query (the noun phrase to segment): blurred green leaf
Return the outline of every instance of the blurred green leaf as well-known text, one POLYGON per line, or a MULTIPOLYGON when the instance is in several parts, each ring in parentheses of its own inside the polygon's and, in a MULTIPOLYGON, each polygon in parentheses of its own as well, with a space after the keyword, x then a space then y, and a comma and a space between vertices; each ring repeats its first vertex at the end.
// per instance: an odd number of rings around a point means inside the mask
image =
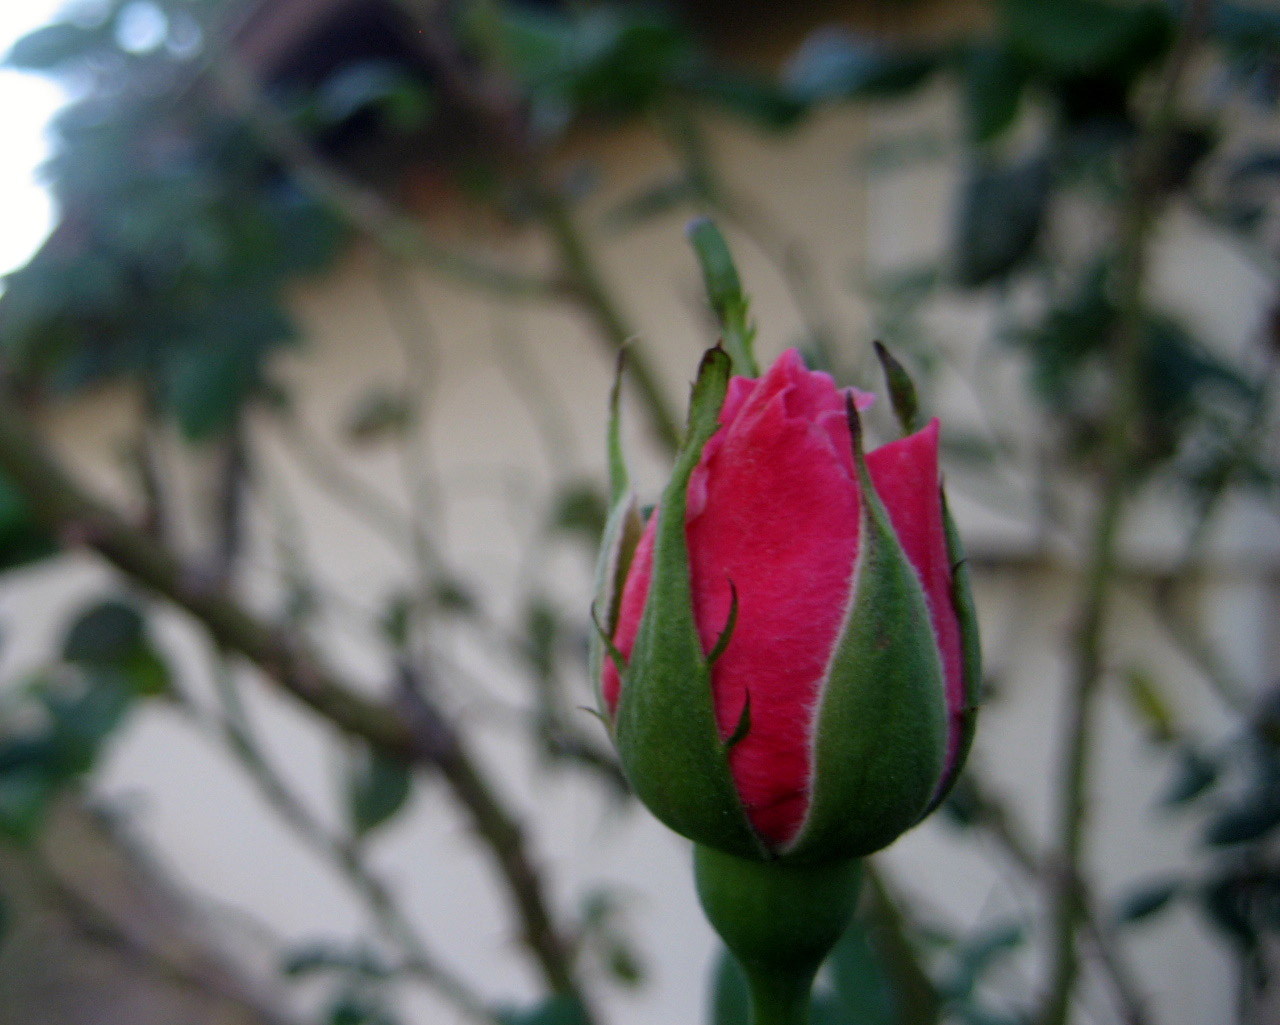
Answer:
POLYGON ((1147 920, 1170 906, 1174 899, 1182 894, 1184 888, 1182 881, 1168 879, 1144 883, 1132 890, 1117 901, 1113 914, 1118 923, 1125 924, 1147 920))
POLYGON ((357 400, 347 419, 345 433, 352 442, 365 444, 404 435, 412 426, 414 421, 414 403, 412 397, 402 392, 380 387, 372 390, 357 400))
POLYGON ((81 680, 70 686, 54 685, 43 688, 38 694, 50 716, 51 757, 48 769, 62 779, 85 773, 92 767, 104 742, 122 722, 131 703, 133 691, 128 680, 112 668, 94 668, 81 680))
POLYGON ((1219 767, 1217 760, 1209 757, 1194 747, 1187 745, 1178 752, 1172 776, 1167 784, 1160 803, 1166 806, 1174 806, 1189 803, 1209 790, 1218 781, 1219 767))
POLYGON ((888 46, 838 29, 824 28, 815 32, 805 40, 784 69, 782 80, 799 103, 810 104, 840 99, 885 99, 909 93, 922 84, 942 63, 943 53, 888 46))
POLYGON ((0 572, 47 558, 58 551, 57 540, 33 518, 23 497, 8 480, 0 475, 0 572))
POLYGON ((965 115, 970 137, 977 143, 989 142, 1004 133, 1015 120, 1029 76, 1028 68, 1017 55, 1004 48, 979 46, 967 51, 961 68, 964 91, 965 115))
POLYGON ((1034 250, 1049 202, 1051 178, 1048 163, 1043 157, 1035 156, 1006 166, 983 162, 974 167, 962 188, 958 206, 954 255, 954 278, 962 288, 976 288, 1008 275, 1017 269, 1034 250))
POLYGON ((501 8, 497 28, 500 54, 545 112, 544 121, 567 123, 580 112, 596 112, 619 116, 639 113, 685 82, 703 64, 690 36, 667 14, 652 8, 590 7, 571 11, 508 5, 501 8))
POLYGON ((715 103, 723 109, 765 130, 780 131, 795 127, 807 113, 810 105, 789 88, 764 77, 708 68, 692 76, 688 87, 694 94, 715 103))
POLYGON ((556 531, 576 536, 594 548, 598 544, 603 533, 607 511, 607 502, 599 483, 583 481, 567 485, 554 496, 551 517, 551 525, 556 531))
POLYGON ((714 969, 710 997, 711 1002, 709 1020, 709 1025, 743 1025, 751 1020, 749 992, 745 976, 737 962, 727 949, 722 948, 714 969))
POLYGON ((344 66, 321 83, 314 96, 316 115, 324 125, 338 125, 367 110, 377 113, 396 131, 410 132, 423 128, 435 109, 435 99, 429 88, 405 68, 387 60, 367 60, 344 66))
POLYGON ((73 622, 63 642, 63 658, 69 661, 97 665, 115 665, 131 657, 144 642, 144 618, 134 605, 119 599, 112 598, 95 603, 83 610, 73 622))
POLYGON ((396 1025, 397 1020, 374 994, 362 989, 355 989, 339 994, 330 1005, 327 1014, 327 1025, 396 1025))
POLYGON ((544 598, 535 595, 526 606, 524 620, 524 654, 535 675, 542 680, 548 680, 555 674, 556 650, 561 634, 561 617, 553 606, 544 598))
POLYGON ((337 972, 375 979, 383 979, 392 976, 392 970, 375 952, 365 946, 345 947, 324 943, 310 943, 287 952, 281 962, 281 971, 286 977, 297 978, 328 972, 337 972))
POLYGON ((1108 0, 1003 0, 1000 6, 1001 23, 1012 45, 1042 74, 1066 76, 1088 73, 1109 72, 1128 81, 1163 54, 1173 39, 1173 17, 1168 7, 1158 3, 1115 3, 1108 0))
POLYGON ((611 230, 627 230, 698 202, 703 198, 696 183, 682 172, 672 177, 665 178, 624 199, 608 211, 603 218, 604 225, 611 230))
MULTIPOLYGON (((29 843, 37 834, 49 802, 56 788, 48 773, 37 765, 0 769, 0 834, 19 843, 29 843)), ((0 757, 3 757, 3 746, 0 746, 0 757)))
POLYGON ((347 783, 349 815, 356 835, 362 837, 390 820, 405 806, 412 789, 412 772, 403 761, 395 760, 379 752, 361 748, 353 760, 347 783))
POLYGON ((1130 709, 1136 719, 1146 728, 1149 738, 1156 744, 1168 744, 1176 740, 1180 732, 1175 714, 1167 696, 1157 680, 1149 671, 1140 667, 1133 667, 1126 673, 1124 694, 1130 709))
POLYGON ((984 976, 1006 956, 1024 944, 1027 932, 1020 923, 1006 922, 985 927, 963 941, 956 951, 953 965, 940 984, 939 989, 946 999, 953 1002, 964 1002, 969 1000, 984 976))
POLYGON ((575 998, 565 995, 555 995, 530 1008, 521 1010, 505 1009, 499 1012, 498 1019, 503 1025, 588 1025, 587 1017, 582 1007, 575 998))
POLYGON ((1280 794, 1270 787, 1247 795, 1237 803, 1228 804, 1211 816, 1203 831, 1204 843, 1214 846, 1230 846, 1256 841, 1272 834, 1280 823, 1280 794))
POLYGON ((856 917, 832 952, 827 962, 835 993, 843 1012, 843 1021, 860 1025, 894 1025, 897 1021, 897 1007, 891 982, 865 923, 856 917))

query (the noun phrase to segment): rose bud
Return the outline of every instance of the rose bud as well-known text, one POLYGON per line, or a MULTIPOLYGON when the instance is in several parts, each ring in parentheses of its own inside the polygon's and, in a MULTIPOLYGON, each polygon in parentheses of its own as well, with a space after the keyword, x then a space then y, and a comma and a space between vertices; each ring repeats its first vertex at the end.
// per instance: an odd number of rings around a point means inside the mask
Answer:
MULTIPOLYGON (((888 844, 936 806, 956 778, 972 736, 978 671, 977 637, 964 562, 943 500, 938 463, 938 422, 863 455, 858 411, 873 400, 807 368, 790 349, 759 379, 730 375, 728 356, 717 348, 706 355, 693 391, 687 435, 658 508, 644 523, 628 485, 618 437, 616 391, 610 449, 614 500, 598 574, 593 671, 625 772, 639 798, 669 827, 702 845, 746 859, 814 864, 864 856, 888 844)), ((888 362, 896 399, 906 376, 888 362)))

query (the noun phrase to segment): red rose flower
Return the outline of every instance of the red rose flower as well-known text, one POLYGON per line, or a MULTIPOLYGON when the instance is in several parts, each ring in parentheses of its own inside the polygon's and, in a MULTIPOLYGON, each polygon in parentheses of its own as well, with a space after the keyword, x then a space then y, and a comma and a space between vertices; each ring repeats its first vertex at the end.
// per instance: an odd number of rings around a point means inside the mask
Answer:
MULTIPOLYGON (((761 379, 731 378, 718 413, 686 481, 683 537, 685 552, 667 556, 674 569, 661 589, 652 587, 662 513, 650 516, 621 573, 615 560, 615 595, 606 596, 611 657, 599 658, 602 703, 617 727, 624 765, 642 798, 652 788, 658 805, 682 805, 681 788, 662 768, 662 723, 652 721, 648 694, 636 695, 642 711, 628 718, 624 707, 633 686, 660 695, 689 685, 668 677, 704 674, 721 756, 759 857, 854 855, 882 846, 918 819, 955 777, 967 743, 973 671, 966 674, 967 592, 958 595, 938 469, 938 422, 862 456, 850 425, 872 397, 836 387, 830 375, 806 370, 797 351, 788 349, 761 379), (687 669, 670 656, 685 638, 664 636, 650 604, 687 603, 699 643, 687 669), (645 651, 635 651, 647 617, 653 620, 645 651), (688 561, 684 582, 676 565, 682 553, 688 561), (631 725, 639 741, 627 750, 631 725)), ((700 837, 678 808, 665 815, 677 829, 713 847, 720 822, 700 837)), ((740 838, 719 846, 742 850, 740 838)), ((662 504, 671 505, 676 478, 662 504)))

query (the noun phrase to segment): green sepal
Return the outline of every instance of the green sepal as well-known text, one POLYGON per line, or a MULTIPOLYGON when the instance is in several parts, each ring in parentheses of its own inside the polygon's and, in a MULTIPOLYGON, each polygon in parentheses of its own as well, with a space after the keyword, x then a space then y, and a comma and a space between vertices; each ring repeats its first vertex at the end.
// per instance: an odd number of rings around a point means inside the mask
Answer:
POLYGON ((860 492, 861 514, 859 544, 849 611, 831 660, 816 712, 810 806, 800 832, 783 855, 789 860, 813 862, 863 856, 883 847, 918 821, 935 791, 943 770, 947 738, 947 706, 942 664, 923 589, 897 537, 868 472, 862 448, 860 421, 851 401, 847 405, 860 492))
POLYGON ((620 352, 609 402, 610 415, 607 439, 607 457, 609 469, 611 505, 604 529, 596 571, 592 615, 596 629, 591 632, 589 643, 589 666, 601 716, 609 722, 600 688, 605 659, 613 658, 621 674, 623 667, 611 639, 616 628, 622 589, 644 526, 635 496, 632 492, 621 439, 620 396, 624 357, 620 352))
POLYGON ((607 456, 610 486, 610 506, 615 507, 619 504, 630 489, 630 480, 622 443, 621 428, 621 387, 625 361, 625 348, 618 352, 614 379, 609 396, 609 421, 607 433, 607 456))
POLYGON ((649 593, 622 688, 616 719, 616 739, 622 766, 638 797, 666 826, 695 841, 747 859, 765 859, 768 853, 750 825, 736 789, 716 720, 709 664, 703 652, 694 614, 685 526, 688 484, 704 447, 716 429, 730 374, 730 359, 724 351, 716 347, 704 357, 692 395, 687 433, 659 508, 649 593))
POLYGON ((884 373, 892 407, 905 434, 914 434, 925 427, 925 421, 921 412, 914 384, 909 374, 903 366, 880 341, 875 341, 873 345, 884 373))
POLYGON ((928 815, 946 798, 963 768, 974 738, 982 685, 981 652, 976 608, 972 595, 968 563, 964 556, 958 530, 950 513, 944 493, 942 497, 942 515, 952 579, 951 595, 960 630, 963 701, 959 714, 960 731, 956 751, 923 815, 928 815))
POLYGON ((718 320, 734 373, 746 377, 759 378, 759 370, 754 354, 755 327, 749 321, 749 301, 742 288, 740 278, 726 241, 716 224, 708 218, 696 218, 687 228, 687 234, 699 260, 709 302, 718 320))
MULTIPOLYGON (((959 623, 962 661, 963 704, 959 712, 960 728, 957 749, 922 816, 927 816, 945 799, 963 767, 974 737, 981 685, 981 657, 975 605, 972 596, 968 570, 957 528, 949 511, 944 493, 942 497, 942 515, 952 582, 951 599, 959 623)), ((925 426, 914 385, 905 367, 877 340, 873 345, 883 369, 894 410, 905 434, 916 433, 925 426)))

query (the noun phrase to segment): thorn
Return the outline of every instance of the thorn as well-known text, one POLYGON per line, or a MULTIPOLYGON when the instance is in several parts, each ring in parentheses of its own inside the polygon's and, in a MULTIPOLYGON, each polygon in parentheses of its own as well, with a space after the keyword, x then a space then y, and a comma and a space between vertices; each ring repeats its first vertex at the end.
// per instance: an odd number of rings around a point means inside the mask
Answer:
POLYGON ((609 657, 613 662, 620 676, 625 676, 628 670, 628 661, 616 646, 611 638, 600 623, 597 615, 596 602, 592 601, 590 608, 590 617, 604 646, 609 657))
POLYGON ((727 648, 736 624, 738 612, 738 596, 734 582, 730 578, 729 583, 731 591, 731 602, 726 624, 707 658, 708 667, 713 666, 724 653, 727 648))
POLYGON ((746 737, 750 730, 751 724, 751 699, 749 690, 747 690, 744 705, 734 732, 725 743, 725 751, 729 751, 746 737))

